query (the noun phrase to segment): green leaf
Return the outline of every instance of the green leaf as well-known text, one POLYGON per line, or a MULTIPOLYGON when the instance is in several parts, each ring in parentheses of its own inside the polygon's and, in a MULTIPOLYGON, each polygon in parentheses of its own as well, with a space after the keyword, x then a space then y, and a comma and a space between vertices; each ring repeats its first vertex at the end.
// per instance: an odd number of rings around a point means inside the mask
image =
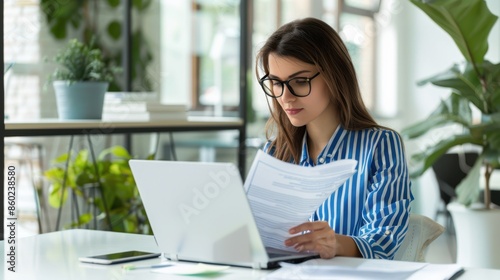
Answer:
POLYGON ((64 196, 62 202, 61 201, 61 197, 63 192, 62 185, 57 183, 53 183, 50 187, 49 190, 49 194, 48 199, 49 205, 50 205, 55 208, 59 208, 63 205, 64 205, 67 199, 68 195, 68 187, 64 192, 64 196))
POLYGON ((138 11, 142 11, 144 10, 151 4, 152 0, 133 0, 132 2, 132 6, 136 8, 138 11))
POLYGON ((450 120, 446 116, 442 115, 436 115, 434 116, 430 116, 424 120, 420 121, 409 126, 405 128, 401 131, 401 134, 404 138, 411 139, 419 137, 423 135, 435 127, 450 123, 450 120))
POLYGON ((82 150, 79 152, 78 153, 73 162, 73 165, 75 169, 82 170, 86 168, 88 164, 88 160, 89 152, 88 150, 82 150))
POLYGON ((76 177, 75 182, 77 186, 83 186, 90 183, 96 183, 96 179, 95 174, 91 174, 90 172, 83 172, 76 175, 76 177))
POLYGON ((111 7, 115 8, 119 6, 121 1, 119 0, 107 0, 108 5, 111 7))
POLYGON ((54 164, 63 163, 67 161, 69 156, 69 154, 67 153, 65 153, 52 160, 53 165, 54 164))
MULTIPOLYGON (((494 64, 488 61, 484 61, 486 62, 482 65, 484 70, 483 74, 485 82, 485 89, 484 94, 486 103, 489 106, 486 114, 500 112, 500 63, 494 64)), ((500 122, 500 120, 496 121, 500 122)))
POLYGON ((468 127, 472 120, 472 114, 467 100, 456 94, 451 94, 449 98, 442 101, 437 108, 433 111, 429 117, 424 120, 420 121, 405 128, 401 131, 401 135, 406 138, 413 139, 423 135, 432 129, 450 124, 459 124, 468 127))
POLYGON ((128 151, 124 147, 120 146, 114 146, 112 149, 112 153, 113 155, 121 158, 130 159, 131 157, 131 156, 128 151))
POLYGON ((473 144, 477 145, 479 140, 474 138, 467 134, 457 135, 449 137, 440 141, 436 144, 425 147, 422 152, 411 155, 411 164, 410 177, 415 178, 421 176, 425 171, 431 167, 438 158, 449 150, 453 147, 465 144, 473 144))
POLYGON ((58 167, 55 167, 44 171, 44 177, 51 182, 56 183, 62 183, 62 179, 64 175, 64 171, 63 169, 58 167))
POLYGON ((93 217, 91 213, 85 213, 81 215, 80 214, 79 220, 79 224, 81 225, 86 224, 91 221, 93 217))
POLYGON ((427 83, 431 83, 437 86, 451 88, 458 94, 467 99, 483 112, 487 112, 487 107, 485 104, 481 81, 477 77, 475 70, 469 62, 462 73, 458 66, 456 64, 446 71, 419 82, 418 85, 422 85, 427 83))
POLYGON ((112 147, 111 147, 104 150, 99 154, 98 159, 100 161, 104 160, 105 157, 110 154, 116 157, 126 159, 130 159, 132 158, 128 151, 122 146, 117 145, 112 147))
POLYGON ((122 27, 121 23, 116 20, 114 20, 108 24, 107 31, 110 37, 115 40, 119 40, 121 36, 122 27))
POLYGON ((78 228, 84 225, 89 223, 93 218, 93 215, 90 213, 85 213, 81 215, 80 215, 77 222, 70 223, 66 228, 78 228))
POLYGON ((467 60, 474 63, 481 63, 488 49, 488 36, 498 17, 492 14, 489 10, 484 0, 437 0, 433 1, 425 0, 410 0, 424 12, 437 24, 450 35, 465 58, 467 60))
POLYGON ((64 21, 60 20, 51 25, 50 30, 50 31, 56 39, 62 39, 66 38, 66 22, 64 21))
POLYGON ((56 39, 62 39, 66 38, 67 33, 67 26, 70 25, 75 28, 79 28, 79 23, 82 18, 82 13, 84 5, 86 5, 87 1, 71 1, 49 0, 41 0, 40 4, 41 10, 45 15, 46 20, 51 32, 56 39))
POLYGON ((480 193, 479 181, 481 168, 482 166, 483 158, 481 155, 476 161, 472 168, 467 175, 459 184, 456 189, 457 199, 458 202, 467 206, 477 201, 480 193))

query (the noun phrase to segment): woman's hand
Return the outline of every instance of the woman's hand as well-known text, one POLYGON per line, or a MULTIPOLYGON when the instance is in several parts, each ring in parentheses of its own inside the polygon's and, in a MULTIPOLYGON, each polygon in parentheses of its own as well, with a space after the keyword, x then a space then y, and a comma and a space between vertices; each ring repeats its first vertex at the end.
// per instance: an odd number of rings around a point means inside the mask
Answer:
POLYGON ((362 256, 355 242, 351 237, 344 235, 336 234, 326 221, 315 221, 313 222, 306 222, 290 229, 288 233, 292 234, 303 233, 290 238, 284 241, 286 246, 293 246, 297 251, 304 252, 311 252, 318 253, 321 258, 326 259, 332 258, 338 256, 363 257, 362 256))
POLYGON ((313 222, 306 222, 290 229, 288 233, 293 234, 304 232, 304 234, 297 235, 284 241, 286 246, 293 246, 298 252, 314 252, 319 254, 321 258, 326 259, 332 258, 336 256, 338 246, 337 241, 337 237, 333 229, 324 221, 317 221, 313 222))

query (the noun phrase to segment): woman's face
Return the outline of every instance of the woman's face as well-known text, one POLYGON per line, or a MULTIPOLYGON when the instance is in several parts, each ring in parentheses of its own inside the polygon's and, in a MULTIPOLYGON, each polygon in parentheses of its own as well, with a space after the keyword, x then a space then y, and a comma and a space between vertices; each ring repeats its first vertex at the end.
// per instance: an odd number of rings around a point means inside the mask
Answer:
MULTIPOLYGON (((318 123, 319 124, 331 122, 335 114, 335 110, 331 103, 330 96, 325 82, 321 74, 310 81, 311 90, 309 95, 304 97, 298 97, 292 94, 285 84, 282 96, 276 99, 288 117, 293 126, 299 127, 310 124, 318 123)), ((292 78, 299 77, 311 78, 319 72, 318 68, 314 65, 306 63, 294 58, 279 56, 272 53, 269 56, 269 78, 276 79, 284 82, 292 78)))

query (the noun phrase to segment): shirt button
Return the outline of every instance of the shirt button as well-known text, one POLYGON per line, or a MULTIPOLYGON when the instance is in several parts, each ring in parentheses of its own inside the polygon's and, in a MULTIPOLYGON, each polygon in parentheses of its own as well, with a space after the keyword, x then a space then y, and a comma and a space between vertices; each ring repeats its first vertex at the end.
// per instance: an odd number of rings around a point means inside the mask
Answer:
POLYGON ((319 158, 319 162, 322 163, 326 162, 325 161, 325 159, 323 158, 319 158))
POLYGON ((384 234, 386 235, 390 235, 391 233, 391 231, 390 230, 386 230, 384 234))

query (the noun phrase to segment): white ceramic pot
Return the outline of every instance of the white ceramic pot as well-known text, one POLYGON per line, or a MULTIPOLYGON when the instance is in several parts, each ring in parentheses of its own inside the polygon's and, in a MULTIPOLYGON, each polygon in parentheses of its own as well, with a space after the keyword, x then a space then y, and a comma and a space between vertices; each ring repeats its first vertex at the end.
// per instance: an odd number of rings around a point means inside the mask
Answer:
POLYGON ((500 209, 492 209, 488 210, 471 207, 470 208, 456 202, 448 203, 447 208, 452 217, 455 229, 457 244, 457 263, 465 267, 476 267, 500 269, 500 209))

